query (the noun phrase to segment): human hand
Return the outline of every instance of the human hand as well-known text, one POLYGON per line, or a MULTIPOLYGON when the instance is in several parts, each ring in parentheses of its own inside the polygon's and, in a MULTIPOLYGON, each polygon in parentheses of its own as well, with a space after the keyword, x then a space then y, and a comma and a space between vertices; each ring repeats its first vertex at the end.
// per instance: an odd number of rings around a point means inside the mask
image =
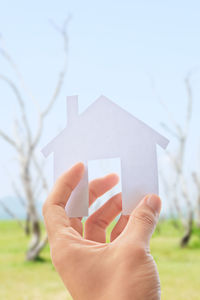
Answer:
MULTIPOLYGON (((48 235, 50 246, 52 262, 74 300, 131 300, 156 300, 160 299, 160 282, 155 262, 150 254, 149 245, 150 238, 156 225, 161 207, 161 202, 158 196, 154 195, 149 195, 144 198, 130 216, 121 216, 114 228, 111 234, 111 242, 106 244, 106 228, 122 210, 122 205, 121 194, 117 194, 109 200, 86 220, 83 238, 83 225, 80 218, 68 218, 65 211, 65 206, 73 190, 77 185, 82 177, 84 172, 84 164, 78 163, 58 179, 51 193, 48 197, 43 207, 43 214, 48 235)), ((117 184, 118 178, 116 174, 111 174, 102 178, 92 181, 89 186, 89 203, 90 205, 100 196, 117 184)))

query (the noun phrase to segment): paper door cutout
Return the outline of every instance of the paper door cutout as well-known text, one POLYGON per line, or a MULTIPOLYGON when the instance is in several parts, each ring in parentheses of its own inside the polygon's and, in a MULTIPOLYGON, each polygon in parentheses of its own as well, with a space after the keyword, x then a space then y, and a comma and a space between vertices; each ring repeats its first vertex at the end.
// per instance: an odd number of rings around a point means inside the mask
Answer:
POLYGON ((83 178, 73 192, 66 206, 66 211, 69 217, 77 217, 88 216, 88 208, 89 204, 88 193, 88 173, 87 162, 91 160, 106 159, 120 157, 121 161, 122 206, 122 213, 126 215, 131 213, 141 199, 148 193, 154 193, 158 194, 158 182, 157 153, 156 148, 157 144, 165 149, 170 141, 151 128, 117 105, 105 96, 101 96, 81 114, 78 113, 78 96, 67 97, 67 125, 65 129, 44 147, 42 151, 46 158, 50 153, 54 152, 54 180, 80 160, 85 166, 85 173, 83 178))

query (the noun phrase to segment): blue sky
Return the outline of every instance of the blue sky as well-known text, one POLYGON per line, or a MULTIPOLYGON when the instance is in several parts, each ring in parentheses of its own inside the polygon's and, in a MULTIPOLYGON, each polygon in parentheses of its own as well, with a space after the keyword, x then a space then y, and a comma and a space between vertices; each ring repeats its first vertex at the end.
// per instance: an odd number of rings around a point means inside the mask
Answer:
MULTIPOLYGON (((46 125, 40 146, 41 148, 59 129, 64 127, 66 121, 65 100, 66 95, 78 94, 80 98, 80 110, 82 111, 96 99, 100 94, 104 94, 145 122, 169 137, 160 125, 161 120, 171 125, 165 111, 158 101, 158 96, 162 98, 179 122, 183 122, 185 115, 185 109, 186 97, 184 85, 184 78, 189 70, 200 67, 200 1, 190 1, 127 0, 95 1, 67 1, 62 0, 52 1, 1 1, 0 18, 0 32, 9 51, 15 59, 27 83, 43 108, 51 96, 63 59, 62 40, 56 31, 51 26, 49 20, 53 20, 60 25, 69 13, 72 17, 69 27, 69 61, 67 77, 57 103, 46 121, 46 125)), ((8 178, 5 174, 6 167, 13 176, 18 176, 13 153, 4 142, 0 141, 1 150, 0 167, 0 179, 2 183, 0 197, 12 194, 8 178)), ((0 93, 1 113, 0 126, 12 134, 11 122, 17 111, 14 97, 4 83, 0 82, 0 93)), ((198 118, 200 89, 199 85, 200 77, 200 72, 195 72, 192 81, 195 101, 194 116, 191 131, 191 146, 188 152, 188 162, 196 149, 199 122, 198 118)), ((16 80, 15 76, 5 61, 0 56, 0 72, 16 80)), ((27 113, 33 124, 33 129, 35 123, 34 114, 27 97, 24 98, 27 105, 27 113)), ((174 149, 175 143, 172 139, 170 147, 174 149)))

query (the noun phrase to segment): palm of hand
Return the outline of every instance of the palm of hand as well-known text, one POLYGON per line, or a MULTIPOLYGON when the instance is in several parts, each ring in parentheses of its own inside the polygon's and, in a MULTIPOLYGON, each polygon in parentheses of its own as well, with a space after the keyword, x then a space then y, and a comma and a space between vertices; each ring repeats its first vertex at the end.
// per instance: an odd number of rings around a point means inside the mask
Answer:
MULTIPOLYGON (((159 279, 155 263, 149 252, 149 239, 155 225, 154 221, 157 217, 152 210, 147 211, 145 203, 148 199, 144 199, 143 203, 130 217, 126 216, 121 216, 111 233, 111 243, 106 244, 106 228, 122 210, 121 198, 121 194, 114 196, 86 220, 83 237, 83 225, 80 218, 67 218, 64 208, 67 200, 70 194, 81 178, 81 164, 74 166, 67 174, 60 178, 51 194, 45 203, 43 211, 50 244, 52 260, 54 265, 72 296, 74 300, 95 299, 100 299, 104 300, 111 299, 119 300, 134 299, 160 299, 160 288, 159 279)), ((90 183, 90 205, 100 196, 113 187, 118 181, 116 175, 112 174, 103 178, 97 179, 90 183)))

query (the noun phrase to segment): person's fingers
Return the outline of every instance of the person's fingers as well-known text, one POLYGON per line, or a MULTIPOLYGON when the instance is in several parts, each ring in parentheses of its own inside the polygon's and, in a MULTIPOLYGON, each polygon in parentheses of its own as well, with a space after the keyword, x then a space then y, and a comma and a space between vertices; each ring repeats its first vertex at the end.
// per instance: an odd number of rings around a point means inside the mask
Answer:
POLYGON ((104 194, 112 188, 118 183, 119 179, 118 175, 114 173, 113 173, 97 179, 96 179, 90 182, 89 187, 89 206, 90 206, 94 203, 96 199, 104 194))
POLYGON ((161 208, 161 202, 160 198, 156 195, 152 194, 145 197, 139 204, 130 216, 129 221, 126 227, 121 236, 123 238, 127 240, 128 240, 134 244, 138 241, 138 245, 143 245, 143 246, 148 248, 150 239, 153 233, 158 220, 161 208))
POLYGON ((74 189, 78 184, 82 177, 84 173, 84 164, 80 162, 76 164, 70 169, 65 173, 58 178, 51 193, 50 194, 47 200, 48 203, 55 204, 60 206, 64 208, 71 194, 74 189))
POLYGON ((76 186, 79 182, 83 174, 84 170, 84 166, 81 162, 75 165, 58 179, 52 191, 45 202, 43 206, 43 212, 44 220, 48 235, 49 239, 53 236, 55 236, 59 229, 65 228, 71 226, 77 230, 81 235, 82 227, 81 221, 78 218, 70 220, 66 215, 65 209, 64 209, 68 199, 72 191, 76 186))
POLYGON ((88 218, 85 224, 85 238, 91 240, 98 242, 104 243, 106 240, 106 229, 111 222, 113 221, 116 216, 118 216, 122 209, 122 201, 121 192, 110 199, 101 207, 88 218))
POLYGON ((129 215, 121 215, 118 221, 114 227, 111 233, 110 240, 111 242, 117 238, 123 231, 127 224, 129 219, 129 215))
MULTIPOLYGON (((113 173, 112 173, 103 177, 92 180, 89 184, 89 207, 100 197, 110 190, 119 182, 119 178, 117 174, 113 173)), ((79 219, 82 220, 82 218, 79 219)))

